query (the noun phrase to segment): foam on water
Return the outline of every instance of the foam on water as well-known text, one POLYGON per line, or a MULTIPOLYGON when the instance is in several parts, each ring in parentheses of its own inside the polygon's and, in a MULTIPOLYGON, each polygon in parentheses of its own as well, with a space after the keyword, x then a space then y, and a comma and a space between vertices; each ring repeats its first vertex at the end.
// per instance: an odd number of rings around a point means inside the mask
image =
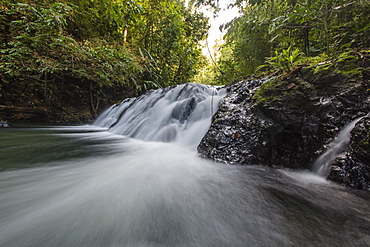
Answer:
POLYGON ((316 174, 323 177, 326 177, 330 171, 332 162, 334 161, 336 157, 342 153, 347 146, 350 140, 351 134, 350 134, 352 130, 355 126, 357 122, 358 122, 363 118, 361 117, 354 120, 348 124, 343 128, 329 145, 329 146, 325 152, 318 158, 312 166, 312 171, 316 174))
POLYGON ((221 99, 225 96, 226 92, 224 89, 217 90, 216 88, 194 83, 189 83, 174 87, 149 91, 148 93, 137 98, 126 99, 119 104, 112 106, 108 109, 95 121, 94 125, 107 128, 113 133, 128 136, 137 139, 148 141, 171 142, 175 142, 195 149, 210 126, 212 117, 216 110, 221 99))

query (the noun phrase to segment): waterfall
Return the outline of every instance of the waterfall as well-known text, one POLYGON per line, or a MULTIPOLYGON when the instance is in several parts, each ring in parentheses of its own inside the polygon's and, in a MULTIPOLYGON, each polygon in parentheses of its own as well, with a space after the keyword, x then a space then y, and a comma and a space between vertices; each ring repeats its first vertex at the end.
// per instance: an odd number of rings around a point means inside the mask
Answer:
POLYGON ((180 85, 156 90, 152 90, 140 97, 127 99, 118 104, 113 105, 99 116, 94 123, 95 126, 107 128, 111 132, 115 134, 124 135, 129 137, 146 141, 174 142, 195 148, 199 143, 210 126, 212 116, 217 109, 220 101, 226 94, 226 89, 217 90, 216 88, 196 83, 188 83, 180 85))
POLYGON ((361 117, 354 120, 348 124, 342 129, 334 140, 330 143, 328 148, 315 162, 312 167, 312 171, 320 176, 325 177, 327 176, 330 171, 331 165, 334 160, 338 155, 342 153, 344 149, 348 144, 351 136, 350 133, 355 126, 357 122, 358 122, 363 118, 361 117))
POLYGON ((309 175, 294 171, 263 166, 227 166, 199 157, 194 145, 203 135, 211 122, 211 118, 225 92, 197 84, 187 84, 169 88, 154 90, 137 98, 128 99, 107 109, 96 121, 94 126, 49 126, 9 128, 0 128, 1 143, 0 156, 0 246, 35 246, 39 247, 60 246, 88 246, 97 247, 116 246, 139 247, 190 247, 292 246, 370 246, 370 224, 369 197, 352 193, 313 174, 309 175))

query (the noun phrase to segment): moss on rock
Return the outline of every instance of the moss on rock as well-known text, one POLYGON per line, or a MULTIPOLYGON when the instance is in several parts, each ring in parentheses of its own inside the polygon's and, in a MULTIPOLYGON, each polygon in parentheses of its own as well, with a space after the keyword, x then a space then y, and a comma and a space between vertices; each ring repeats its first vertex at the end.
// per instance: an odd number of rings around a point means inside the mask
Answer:
POLYGON ((350 146, 340 165, 336 165, 329 176, 330 179, 355 188, 367 189, 370 184, 369 126, 364 127, 369 119, 367 115, 370 110, 369 71, 368 52, 350 52, 330 61, 302 68, 300 73, 290 76, 280 76, 267 80, 261 85, 256 85, 252 87, 253 81, 244 81, 228 86, 229 92, 216 114, 210 129, 198 148, 203 155, 214 160, 227 162, 233 164, 256 164, 310 169, 316 158, 325 151, 325 147, 330 143, 344 126, 358 117, 363 117, 361 128, 356 126, 350 146))

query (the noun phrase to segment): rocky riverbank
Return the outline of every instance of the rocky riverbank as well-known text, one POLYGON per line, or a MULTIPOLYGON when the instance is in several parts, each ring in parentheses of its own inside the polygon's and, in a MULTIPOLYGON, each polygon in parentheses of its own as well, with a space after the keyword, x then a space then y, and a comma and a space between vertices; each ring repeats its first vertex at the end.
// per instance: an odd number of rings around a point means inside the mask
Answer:
POLYGON ((353 120, 359 117, 363 117, 356 125, 352 132, 351 142, 342 155, 335 160, 328 178, 354 188, 370 190, 370 92, 369 81, 370 53, 352 53, 343 55, 332 61, 302 68, 299 74, 272 77, 259 80, 246 80, 230 84, 226 86, 228 93, 222 102, 218 111, 214 116, 211 127, 199 145, 198 150, 203 156, 214 160, 231 164, 251 165, 258 164, 299 169, 309 169, 317 157, 324 152, 326 148, 340 130, 353 120))

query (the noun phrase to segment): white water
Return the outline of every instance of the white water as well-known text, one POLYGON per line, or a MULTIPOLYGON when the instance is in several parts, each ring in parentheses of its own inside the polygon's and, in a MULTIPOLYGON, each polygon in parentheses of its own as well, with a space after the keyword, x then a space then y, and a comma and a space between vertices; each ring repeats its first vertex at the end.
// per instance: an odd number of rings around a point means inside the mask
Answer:
MULTIPOLYGON (((0 177, 1 210, 0 237, 0 246, 164 246, 174 246, 184 243, 194 246, 207 246, 208 241, 212 243, 223 242, 236 238, 233 226, 221 215, 228 211, 233 199, 232 190, 227 202, 217 205, 213 204, 221 193, 227 195, 229 190, 226 186, 230 186, 218 169, 206 161, 199 159, 195 153, 179 146, 159 143, 146 143, 135 141, 129 141, 116 144, 110 148, 125 150, 125 155, 118 154, 95 158, 88 158, 53 165, 52 167, 40 167, 15 171, 3 172, 0 177)), ((242 225, 241 219, 236 219, 231 222, 237 227, 242 225)), ((229 217, 236 217, 239 213, 228 212, 229 217)))
POLYGON ((329 145, 328 149, 316 160, 312 167, 312 171, 320 176, 325 177, 327 176, 330 171, 332 162, 334 161, 336 157, 342 153, 347 146, 350 140, 351 136, 351 132, 354 127, 355 127, 356 123, 362 119, 362 117, 361 117, 354 120, 345 126, 334 139, 329 145))
POLYGON ((5 167, 0 173, 0 246, 9 247, 33 246, 38 247, 84 247, 149 246, 172 247, 309 246, 370 246, 370 213, 368 209, 370 198, 353 192, 303 173, 257 166, 226 166, 200 158, 194 148, 210 124, 211 113, 216 110, 218 101, 222 96, 214 97, 212 106, 212 92, 200 85, 200 95, 194 96, 196 103, 190 107, 181 87, 173 88, 171 94, 167 91, 153 91, 146 97, 126 101, 110 109, 96 122, 97 126, 45 128, 12 128, 0 129, 0 168, 5 167), (167 127, 176 124, 175 135, 168 139, 168 135, 157 126, 167 127), (141 133, 151 134, 150 142, 141 133))
MULTIPOLYGON (((107 132, 70 133, 71 129, 62 130, 58 128, 46 134, 36 128, 34 138, 47 141, 51 138, 57 138, 50 150, 57 150, 66 156, 64 160, 58 160, 41 162, 24 148, 17 151, 26 156, 23 162, 30 164, 37 161, 32 167, 0 172, 0 246, 12 247, 35 246, 39 247, 60 246, 197 246, 331 246, 365 246, 370 243, 369 235, 370 217, 367 206, 370 199, 363 199, 347 192, 340 187, 309 178, 303 184, 300 180, 307 175, 288 171, 280 172, 268 167, 245 167, 221 165, 199 158, 195 151, 173 143, 145 142, 111 134, 107 132), (70 145, 84 154, 89 151, 90 156, 72 157, 70 145), (99 156, 93 154, 101 149, 99 156), (63 141, 66 147, 60 148, 63 141)), ((44 143, 36 143, 36 150, 40 150, 39 156, 48 158, 44 143)))
POLYGON ((226 92, 224 89, 218 90, 201 84, 189 83, 170 88, 168 88, 151 91, 141 97, 124 100, 121 104, 112 106, 106 111, 95 121, 94 125, 109 128, 110 132, 131 137, 137 139, 148 141, 175 142, 195 149, 208 129, 211 123, 211 117, 217 110, 220 100, 225 96, 226 92))

